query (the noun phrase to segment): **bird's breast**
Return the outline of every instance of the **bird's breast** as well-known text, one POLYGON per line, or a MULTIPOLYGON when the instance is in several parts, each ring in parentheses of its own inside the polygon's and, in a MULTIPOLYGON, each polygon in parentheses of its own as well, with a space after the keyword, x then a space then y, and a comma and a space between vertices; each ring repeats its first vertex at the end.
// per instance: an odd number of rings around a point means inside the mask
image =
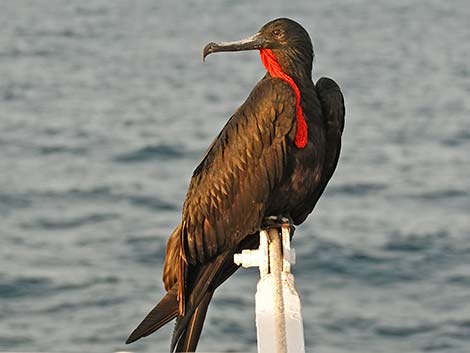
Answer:
POLYGON ((325 150, 324 137, 322 131, 315 131, 315 129, 308 129, 312 132, 309 137, 309 141, 305 147, 301 149, 294 146, 288 147, 287 164, 288 173, 281 184, 273 192, 269 201, 266 216, 282 214, 289 215, 295 219, 294 211, 304 204, 308 204, 313 201, 311 196, 320 185, 322 169, 325 150))

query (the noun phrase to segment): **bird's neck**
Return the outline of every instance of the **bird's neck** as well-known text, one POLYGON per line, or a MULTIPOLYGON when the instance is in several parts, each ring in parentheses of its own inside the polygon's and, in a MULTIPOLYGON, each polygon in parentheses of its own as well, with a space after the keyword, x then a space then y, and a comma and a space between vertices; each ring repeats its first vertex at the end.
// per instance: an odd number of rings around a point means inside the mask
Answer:
POLYGON ((288 49, 276 50, 272 50, 278 62, 285 72, 295 80, 299 84, 311 81, 312 69, 313 55, 313 51, 292 47, 288 49))
MULTIPOLYGON (((281 63, 271 49, 261 49, 260 52, 261 60, 266 69, 272 77, 276 77, 281 79, 290 85, 294 92, 296 97, 296 108, 297 130, 295 141, 295 145, 299 148, 304 148, 308 141, 308 129, 304 114, 303 113, 301 102, 301 90, 303 87, 304 77, 299 75, 304 73, 283 69, 290 66, 284 65, 287 63, 281 63)), ((311 82, 311 76, 309 76, 307 82, 311 82)))

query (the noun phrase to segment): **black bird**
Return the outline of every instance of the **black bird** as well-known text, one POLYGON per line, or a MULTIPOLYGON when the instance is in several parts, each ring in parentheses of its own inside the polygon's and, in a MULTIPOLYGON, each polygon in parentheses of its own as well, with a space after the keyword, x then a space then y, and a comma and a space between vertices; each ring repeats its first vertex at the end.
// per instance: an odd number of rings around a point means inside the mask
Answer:
POLYGON ((267 72, 254 88, 247 99, 236 111, 210 146, 193 174, 184 204, 181 221, 168 240, 163 280, 167 293, 128 338, 129 343, 152 333, 176 317, 176 323, 170 351, 187 352, 196 349, 209 303, 216 288, 239 268, 233 262, 233 254, 245 248, 258 247, 259 231, 270 215, 288 217, 296 225, 301 224, 312 211, 336 168, 340 151, 345 112, 343 96, 338 85, 330 78, 321 78, 314 85, 312 78, 313 49, 309 35, 301 25, 287 18, 280 18, 267 23, 254 35, 241 41, 210 43, 203 49, 203 58, 212 53, 226 51, 259 50, 267 72))

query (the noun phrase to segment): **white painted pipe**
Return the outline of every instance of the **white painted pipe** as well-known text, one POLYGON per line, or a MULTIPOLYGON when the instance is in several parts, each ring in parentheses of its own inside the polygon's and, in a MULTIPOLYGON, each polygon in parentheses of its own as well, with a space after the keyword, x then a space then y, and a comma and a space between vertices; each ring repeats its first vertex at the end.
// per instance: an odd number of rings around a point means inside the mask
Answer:
POLYGON ((255 301, 256 307, 256 317, 258 353, 305 353, 304 338, 300 298, 294 286, 294 278, 290 271, 291 265, 295 263, 295 252, 290 247, 290 229, 285 225, 282 229, 282 254, 281 250, 281 237, 276 229, 271 230, 269 236, 267 231, 260 231, 260 247, 255 250, 243 250, 241 254, 235 254, 234 259, 235 263, 244 267, 251 267, 258 266, 260 271, 260 279, 258 283, 255 301), (274 242, 269 242, 268 238, 273 238, 274 242))
POLYGON ((282 249, 281 236, 278 229, 274 228, 271 228, 268 233, 269 237, 269 266, 272 279, 272 292, 274 308, 273 307, 274 315, 275 334, 274 338, 276 343, 276 353, 287 353, 286 324, 285 316, 282 279, 281 275, 283 267, 283 262, 282 249))

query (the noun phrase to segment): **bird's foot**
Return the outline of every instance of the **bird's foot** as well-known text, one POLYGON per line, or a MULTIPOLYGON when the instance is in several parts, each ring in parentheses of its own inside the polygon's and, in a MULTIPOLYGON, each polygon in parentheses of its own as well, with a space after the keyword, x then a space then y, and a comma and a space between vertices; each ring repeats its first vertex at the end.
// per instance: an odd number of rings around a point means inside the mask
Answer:
POLYGON ((274 228, 289 227, 290 229, 290 235, 292 239, 292 237, 295 229, 292 218, 289 216, 278 215, 274 216, 270 216, 263 218, 261 229, 270 230, 268 229, 274 228))

